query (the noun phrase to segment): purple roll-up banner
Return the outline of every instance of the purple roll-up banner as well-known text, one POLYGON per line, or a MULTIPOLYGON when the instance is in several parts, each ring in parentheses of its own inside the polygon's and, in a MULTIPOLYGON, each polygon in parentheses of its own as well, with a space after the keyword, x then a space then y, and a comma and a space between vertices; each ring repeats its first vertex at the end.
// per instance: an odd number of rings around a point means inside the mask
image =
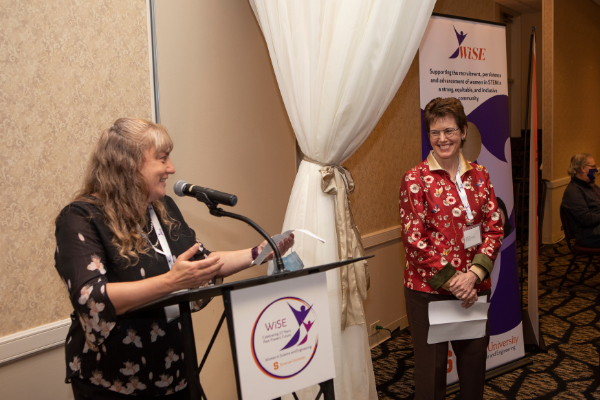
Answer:
MULTIPOLYGON (((487 168, 501 209, 504 213, 505 237, 491 275, 492 291, 489 315, 490 339, 487 358, 487 370, 492 369, 525 356, 524 348, 518 273, 511 159, 505 26, 491 22, 469 20, 457 17, 432 15, 419 49, 420 101, 422 125, 422 158, 426 158, 432 149, 423 123, 423 110, 429 101, 438 97, 456 97, 462 102, 469 122, 467 137, 463 152, 466 158, 487 168)), ((458 381, 455 356, 450 345, 449 351, 447 383, 451 384, 458 381)))

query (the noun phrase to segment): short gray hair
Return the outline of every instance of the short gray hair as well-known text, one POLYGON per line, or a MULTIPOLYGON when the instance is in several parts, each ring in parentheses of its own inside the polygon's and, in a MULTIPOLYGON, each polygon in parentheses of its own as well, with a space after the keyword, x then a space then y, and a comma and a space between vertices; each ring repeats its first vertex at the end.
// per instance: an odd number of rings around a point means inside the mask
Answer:
POLYGON ((577 173, 579 169, 584 167, 587 166, 588 160, 588 158, 593 157, 591 154, 585 153, 578 153, 571 158, 571 161, 570 166, 567 172, 571 177, 574 177, 577 173))

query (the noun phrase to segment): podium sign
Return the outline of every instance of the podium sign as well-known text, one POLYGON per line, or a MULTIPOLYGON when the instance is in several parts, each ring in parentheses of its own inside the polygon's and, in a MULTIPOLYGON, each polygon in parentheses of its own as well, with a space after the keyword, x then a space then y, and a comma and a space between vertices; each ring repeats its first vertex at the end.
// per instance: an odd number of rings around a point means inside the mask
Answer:
POLYGON ((319 273, 284 281, 230 291, 238 369, 242 396, 243 400, 266 399, 273 399, 297 390, 334 378, 335 374, 327 292, 326 273, 319 273))

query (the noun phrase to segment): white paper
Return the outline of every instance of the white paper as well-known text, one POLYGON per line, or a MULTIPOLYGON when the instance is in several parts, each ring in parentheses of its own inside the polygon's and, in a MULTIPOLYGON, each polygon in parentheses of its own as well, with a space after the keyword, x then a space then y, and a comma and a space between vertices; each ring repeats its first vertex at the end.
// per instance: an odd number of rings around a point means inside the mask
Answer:
MULTIPOLYGON (((288 230, 280 234, 272 236, 272 238, 276 245, 279 245, 279 243, 290 236, 294 232, 299 232, 304 233, 324 243, 325 241, 309 231, 304 229, 291 229, 293 230, 288 230)), ((267 244, 255 260, 250 265, 260 265, 264 260, 272 251, 271 247, 267 242, 267 244)))
POLYGON ((428 344, 431 344, 455 340, 473 339, 483 337, 485 334, 489 304, 487 301, 487 296, 482 296, 470 307, 466 309, 461 306, 463 300, 456 300, 429 302, 429 321, 428 344))

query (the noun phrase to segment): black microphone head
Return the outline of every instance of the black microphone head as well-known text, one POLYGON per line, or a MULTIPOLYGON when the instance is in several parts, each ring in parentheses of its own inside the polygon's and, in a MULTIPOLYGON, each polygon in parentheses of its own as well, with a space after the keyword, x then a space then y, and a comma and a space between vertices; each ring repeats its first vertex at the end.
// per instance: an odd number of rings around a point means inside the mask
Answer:
POLYGON ((183 192, 185 185, 189 184, 187 182, 183 180, 178 180, 174 185, 173 189, 176 195, 183 197, 185 196, 184 191, 183 192))

